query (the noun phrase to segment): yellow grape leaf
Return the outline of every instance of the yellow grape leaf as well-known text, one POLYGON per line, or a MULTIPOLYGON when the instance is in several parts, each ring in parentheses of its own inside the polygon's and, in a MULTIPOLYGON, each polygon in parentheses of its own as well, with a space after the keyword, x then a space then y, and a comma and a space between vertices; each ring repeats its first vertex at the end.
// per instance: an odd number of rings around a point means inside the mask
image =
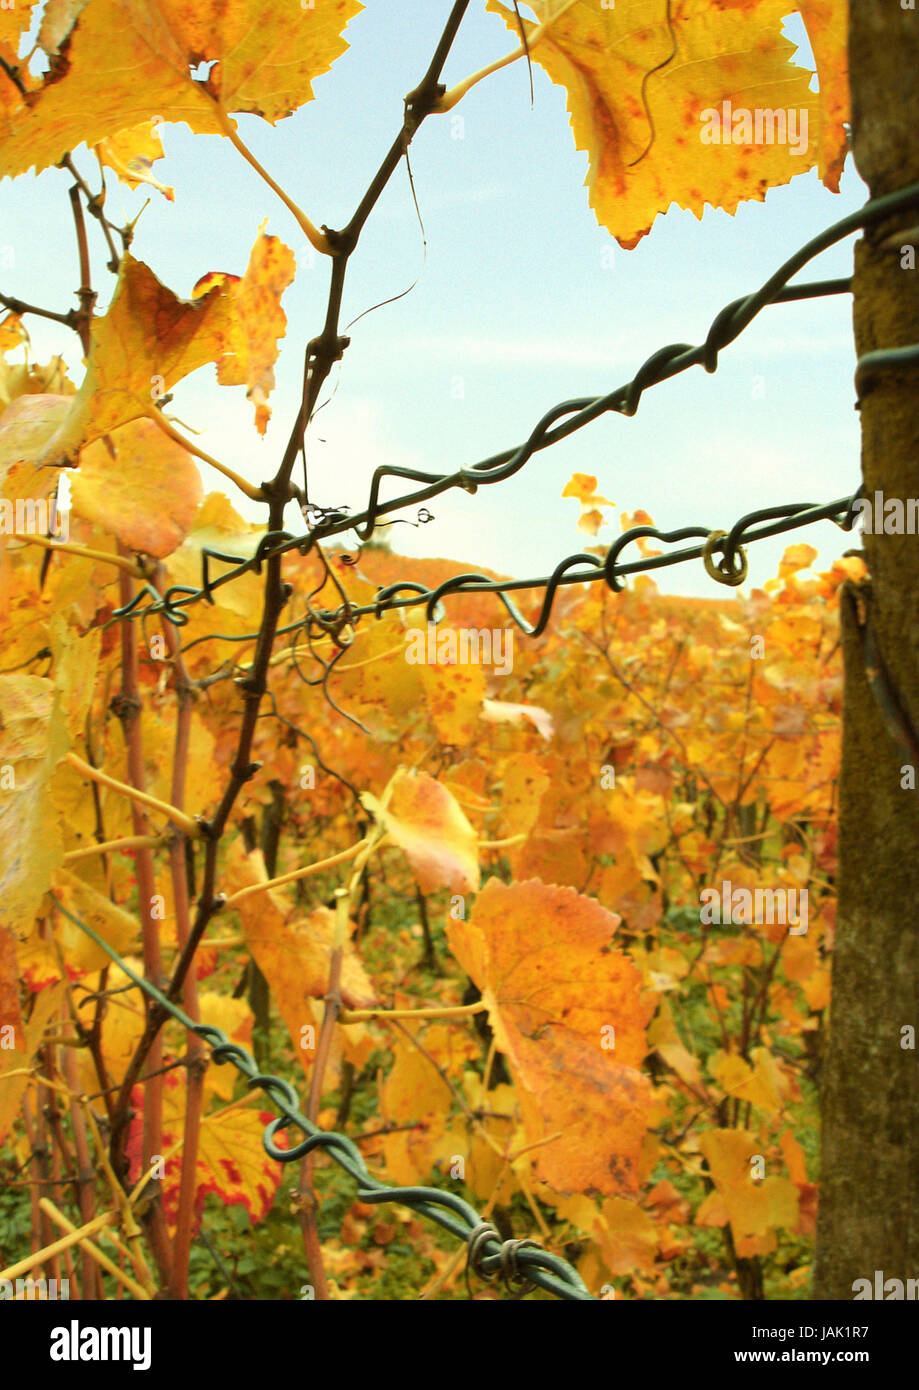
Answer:
POLYGON ((20 315, 9 311, 0 321, 0 353, 12 351, 21 346, 28 341, 28 335, 20 315))
MULTIPOLYGON (((393 1064, 380 1089, 380 1115, 383 1122, 397 1126, 416 1123, 419 1128, 384 1137, 383 1146, 387 1170, 396 1181, 409 1184, 428 1179, 431 1171, 432 1147, 444 1130, 453 1099, 450 1088, 431 1061, 405 1036, 396 1035, 392 1041, 393 1064)), ((470 1037, 439 1023, 420 1034, 418 1039, 448 1075, 454 1070, 457 1062, 470 1057, 470 1037)))
POLYGON ((596 476, 574 473, 562 493, 562 497, 576 497, 581 503, 582 511, 577 528, 595 536, 601 526, 605 524, 603 514, 599 509, 603 506, 616 506, 610 500, 596 493, 597 481, 596 476))
MULTIPOLYGON (((782 35, 782 21, 794 7, 794 0, 675 0, 667 10, 658 0, 620 0, 609 8, 584 0, 531 0, 531 7, 544 31, 528 23, 532 56, 554 82, 565 87, 576 148, 587 152, 589 201, 598 219, 627 250, 635 246, 674 201, 700 218, 706 203, 733 213, 742 199, 763 199, 768 188, 785 183, 819 163, 823 181, 835 192, 846 150, 839 66, 844 60, 833 10, 845 8, 844 0, 835 0, 821 30, 822 7, 814 5, 811 18, 820 39, 818 62, 823 94, 810 91, 811 73, 791 62, 796 46, 782 35)), ((488 0, 488 8, 502 15, 510 30, 519 34, 519 21, 513 9, 497 0, 488 0)))
POLYGON ((201 477, 192 455, 167 436, 150 419, 137 419, 113 431, 109 440, 116 453, 113 459, 105 442, 98 440, 80 452, 80 469, 71 476, 73 512, 110 533, 129 549, 163 559, 183 543, 195 518, 202 495, 201 477))
POLYGON ((562 497, 575 497, 585 506, 589 504, 614 506, 615 504, 607 499, 596 494, 597 480, 596 476, 579 473, 574 473, 563 490, 562 497))
POLYGON ((387 831, 393 842, 405 851, 423 894, 429 894, 443 887, 452 892, 465 893, 477 890, 479 883, 478 849, 476 833, 449 790, 427 774, 400 768, 390 782, 391 796, 386 806, 369 792, 361 795, 362 804, 387 831))
POLYGON ((708 1062, 709 1070, 726 1095, 749 1102, 771 1114, 778 1113, 782 1107, 784 1093, 787 1089, 767 1049, 759 1048, 753 1052, 755 1066, 751 1067, 742 1057, 719 1050, 708 1062))
POLYGON ((178 380, 221 355, 231 326, 232 298, 221 285, 196 303, 179 299, 159 281, 149 268, 126 253, 122 260, 116 289, 107 313, 93 322, 91 348, 86 375, 65 420, 46 446, 40 461, 45 465, 73 458, 79 449, 146 413, 178 380))
MULTIPOLYGON (((169 583, 197 588, 202 583, 202 551, 207 548, 226 554, 249 558, 254 555, 264 531, 263 527, 249 526, 233 508, 224 494, 213 491, 204 497, 185 542, 168 558, 169 583)), ((248 572, 216 591, 214 596, 218 609, 228 610, 242 619, 258 619, 264 584, 258 575, 248 572)), ((210 561, 210 575, 214 579, 232 567, 216 561, 210 561)))
POLYGON ((142 184, 153 187, 171 202, 174 201, 174 189, 161 183, 152 173, 153 164, 164 156, 158 125, 155 121, 147 121, 134 127, 119 132, 101 141, 96 147, 96 154, 103 165, 111 168, 126 185, 133 190, 142 184))
MULTIPOLYGON (((54 874, 54 892, 63 907, 88 925, 120 955, 124 956, 139 935, 139 923, 137 918, 114 903, 75 874, 61 868, 54 874)), ((85 971, 98 971, 110 964, 110 956, 68 918, 55 912, 55 933, 62 946, 67 964, 85 971)))
MULTIPOLYGON (((266 1124, 276 1117, 273 1112, 256 1110, 236 1105, 204 1116, 201 1123, 196 1169, 195 1216, 193 1227, 197 1230, 207 1194, 217 1194, 224 1206, 243 1205, 253 1225, 261 1220, 271 1207, 282 1177, 282 1166, 265 1154, 262 1139, 266 1124)), ((166 1157, 161 1189, 164 1213, 170 1226, 175 1225, 183 1167, 181 1146, 184 1138, 185 1086, 173 1071, 164 1076, 162 1145, 166 1157), (169 1153, 178 1145, 178 1152, 169 1153)), ((143 1116, 141 1087, 134 1090, 135 1116, 129 1129, 126 1148, 130 1163, 130 1181, 135 1184, 141 1176, 141 1151, 143 1116)))
POLYGON ((67 376, 67 369, 63 359, 58 355, 47 364, 11 363, 0 359, 0 411, 4 411, 15 399, 27 394, 75 395, 76 388, 67 376))
POLYGON ((5 45, 15 58, 18 54, 21 35, 28 30, 31 20, 31 12, 36 0, 17 0, 12 6, 4 5, 0 10, 0 44, 5 45))
POLYGON ((33 919, 64 853, 56 817, 46 804, 45 791, 54 769, 67 752, 69 738, 61 716, 61 701, 51 680, 21 673, 0 675, 0 925, 10 925, 22 940, 28 934, 33 919))
POLYGON ((14 1122, 29 1079, 27 1074, 12 1076, 6 1073, 26 1070, 43 1042, 45 1030, 62 1001, 63 988, 59 984, 43 988, 36 997, 30 1020, 22 1032, 16 1032, 14 1049, 0 1048, 0 1141, 2 1141, 14 1122))
POLYGON ((517 1086, 528 1143, 551 1140, 535 1151, 538 1177, 558 1191, 615 1195, 635 1191, 650 1098, 648 1080, 638 1071, 646 1052, 645 1029, 652 1008, 643 997, 639 972, 612 944, 619 919, 572 889, 549 886, 537 881, 504 885, 492 878, 479 895, 468 921, 453 921, 446 925, 449 947, 481 991, 498 1046, 506 1054, 517 1086))
MULTIPOLYGON (((199 1014, 201 1022, 222 1030, 230 1040, 238 1043, 251 1051, 253 1016, 250 1006, 244 999, 237 999, 212 991, 204 991, 199 996, 199 1014)), ((232 1098, 239 1072, 230 1064, 211 1063, 206 1073, 206 1088, 229 1102, 232 1098)))
POLYGON ((701 1075, 698 1061, 683 1044, 677 1031, 670 1006, 666 998, 662 998, 657 1015, 648 1031, 648 1042, 659 1054, 665 1063, 684 1081, 693 1088, 701 1087, 701 1075))
POLYGON ((423 664, 419 669, 429 711, 439 738, 443 744, 464 747, 475 742, 478 719, 486 687, 486 677, 481 667, 464 664, 443 665, 423 664))
POLYGON ((792 1181, 774 1176, 759 1180, 753 1178, 750 1160, 761 1151, 756 1136, 746 1131, 718 1129, 703 1133, 699 1139, 699 1148, 708 1163, 715 1190, 700 1206, 696 1219, 697 1225, 722 1225, 729 1219, 739 1251, 746 1242, 771 1235, 776 1228, 794 1229, 798 1220, 798 1191, 792 1181))
POLYGON ((274 366, 278 356, 278 342, 286 333, 287 319, 280 303, 283 292, 294 278, 297 269, 293 252, 276 237, 265 234, 263 221, 253 247, 247 269, 242 279, 217 275, 206 276, 194 287, 193 298, 216 283, 230 281, 235 313, 226 353, 219 358, 217 366, 218 382, 223 385, 246 385, 248 397, 255 405, 256 429, 264 435, 271 412, 266 402, 275 385, 274 366))
MULTIPOLYGON (((66 48, 66 62, 54 64, 29 105, 15 100, 5 119, 0 107, 0 175, 43 170, 84 141, 90 146, 158 115, 166 122, 186 122, 195 132, 218 133, 217 102, 222 101, 227 111, 256 113, 274 124, 312 98, 312 80, 326 71, 348 46, 342 35, 347 24, 363 7, 358 0, 326 0, 308 9, 294 2, 268 7, 260 0, 134 0, 90 0, 77 15, 66 48), (202 62, 214 65, 206 79, 197 81, 190 70, 202 62)), ((53 37, 60 43, 60 23, 53 37)))
POLYGON ((518 753, 508 758, 504 764, 501 811, 503 834, 509 837, 523 833, 528 834, 538 818, 542 798, 550 784, 550 778, 536 757, 527 753, 518 753))

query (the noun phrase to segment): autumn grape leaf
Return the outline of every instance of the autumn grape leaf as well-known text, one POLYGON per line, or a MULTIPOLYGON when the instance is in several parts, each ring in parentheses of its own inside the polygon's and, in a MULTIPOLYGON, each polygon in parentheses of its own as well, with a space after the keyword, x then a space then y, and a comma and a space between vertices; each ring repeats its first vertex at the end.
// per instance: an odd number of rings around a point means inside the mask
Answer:
MULTIPOLYGON (((269 1112, 261 1112, 235 1104, 203 1117, 200 1130, 196 1169, 194 1231, 198 1228, 207 1194, 216 1194, 224 1206, 243 1205, 254 1226, 269 1212, 281 1180, 282 1166, 267 1155, 261 1142, 265 1127, 275 1116, 269 1112)), ((169 1225, 175 1225, 183 1167, 181 1146, 183 1141, 186 1089, 173 1071, 164 1077, 162 1142, 165 1156, 165 1171, 161 1181, 162 1206, 169 1225)), ((126 1142, 131 1184, 138 1182, 142 1173, 143 1089, 136 1086, 132 1096, 135 1111, 126 1142)), ((281 1139, 280 1147, 287 1147, 283 1136, 276 1136, 281 1139)))
POLYGON ((391 781, 389 798, 378 799, 368 792, 361 795, 362 804, 387 831, 392 841, 405 851, 417 878, 422 893, 427 894, 443 888, 460 893, 475 891, 479 884, 477 837, 456 800, 445 786, 425 773, 400 769, 391 781))
MULTIPOLYGON (((11 401, 0 417, 0 483, 4 480, 9 470, 21 464, 35 462, 43 453, 49 441, 60 428, 74 402, 72 397, 39 393, 22 394, 11 401)), ((53 476, 44 471, 45 480, 50 481, 53 476)), ((36 495, 30 491, 27 495, 36 495)))
POLYGON ((699 1137, 699 1148, 707 1161, 715 1189, 702 1203, 696 1215, 696 1224, 720 1226, 730 1221, 738 1255, 766 1253, 775 1248, 775 1228, 794 1230, 798 1220, 798 1191, 793 1181, 775 1176, 755 1178, 751 1161, 762 1151, 759 1142, 749 1131, 717 1129, 707 1131, 699 1137))
POLYGON ((578 522, 578 528, 594 536, 604 523, 601 507, 614 507, 615 503, 596 492, 597 480, 595 476, 578 473, 574 473, 562 492, 562 498, 574 497, 581 502, 582 512, 578 522))
POLYGON ((424 663, 419 669, 429 711, 439 738, 443 744, 465 747, 474 741, 480 710, 486 687, 485 673, 480 666, 465 664, 436 664, 424 663))
POLYGON ((148 419, 138 419, 113 431, 109 438, 116 455, 113 459, 105 442, 98 440, 80 452, 80 470, 70 475, 74 513, 103 528, 131 550, 162 558, 170 554, 183 542, 195 518, 202 493, 200 474, 192 456, 148 419))
POLYGON ((727 1096, 753 1104, 771 1114, 778 1114, 783 1106, 788 1088, 770 1053, 764 1048, 755 1048, 752 1054, 754 1062, 753 1068, 743 1057, 720 1050, 708 1061, 709 1070, 727 1096))
POLYGON ((48 781, 69 747, 69 738, 60 715, 60 703, 51 679, 20 673, 0 675, 0 925, 10 925, 24 940, 53 874, 62 861, 63 848, 56 816, 47 808, 45 793, 48 781))
MULTIPOLYGON (((61 868, 56 871, 54 878, 54 892, 62 906, 90 927, 120 955, 126 954, 139 934, 139 922, 136 918, 73 873, 61 868)), ((110 964, 110 956, 64 914, 58 914, 55 924, 55 934, 62 946, 65 958, 72 967, 86 971, 99 971, 110 964)))
POLYGON ((645 1028, 654 1006, 643 997, 640 974, 626 956, 612 947, 619 919, 573 889, 548 886, 537 880, 506 886, 492 878, 478 896, 469 920, 447 923, 449 947, 481 992, 498 1047, 506 1054, 518 1090, 528 1143, 550 1140, 537 1150, 536 1169, 541 1179, 559 1192, 619 1195, 636 1192, 650 1097, 648 1081, 638 1070, 646 1053, 645 1028))
POLYGON ((16 939, 10 928, 0 927, 0 1042, 7 1037, 2 1030, 11 1029, 14 1045, 22 1036, 22 1021, 19 1002, 18 969, 17 960, 16 939))
POLYGON ((217 375, 220 385, 246 385, 247 397, 254 403, 257 432, 264 435, 271 412, 267 405, 267 397, 275 386, 274 365, 278 356, 278 342, 286 333, 287 318, 279 302, 284 291, 294 278, 297 266, 292 251, 276 237, 265 234, 263 221, 252 250, 247 270, 241 279, 219 275, 207 275, 194 289, 193 296, 221 281, 230 281, 235 312, 227 349, 217 362, 217 375))
MULTIPOLYGON (((298 1056, 306 1071, 314 1058, 312 1049, 301 1047, 305 1029, 314 1026, 310 998, 323 999, 327 991, 335 922, 334 913, 321 906, 303 920, 291 920, 294 911, 279 889, 274 889, 251 894, 237 904, 247 947, 269 984, 298 1056)), ((367 977, 352 942, 346 942, 341 969, 341 997, 347 1008, 369 1008, 377 1002, 373 986, 367 977)), ((259 850, 247 855, 239 838, 235 839, 227 858, 226 875, 228 888, 233 891, 268 881, 263 859, 259 850)))
POLYGON ((142 184, 153 187, 171 202, 174 201, 174 189, 161 183, 152 172, 154 163, 163 157, 163 151, 158 122, 146 121, 136 126, 119 132, 99 142, 95 150, 102 165, 110 167, 127 186, 133 190, 142 184))
MULTIPOLYGON (((203 550, 207 548, 248 559, 253 556, 264 533, 264 527, 249 526, 232 506, 224 493, 212 492, 204 497, 185 542, 169 557, 167 566, 171 583, 198 587, 201 582, 203 550)), ((248 628, 258 615, 262 589, 260 578, 250 571, 216 591, 214 596, 217 608, 242 619, 248 628)), ((228 567, 212 560, 212 573, 215 577, 224 572, 228 567)))
MULTIPOLYGON (((816 0, 808 7, 822 93, 810 91, 811 73, 791 62, 796 46, 782 35, 782 21, 794 8, 794 0, 674 0, 667 9, 657 0, 619 0, 610 8, 581 0, 529 0, 543 30, 527 23, 532 57, 568 95, 567 104, 576 147, 587 152, 589 200, 598 220, 629 250, 649 231, 654 219, 674 202, 701 217, 706 203, 733 213, 742 199, 763 199, 768 190, 817 165, 825 185, 837 192, 846 150, 845 58, 843 0, 816 0), (762 115, 757 143, 755 112, 795 112, 783 143, 768 134, 782 128, 762 115), (728 113, 728 123, 715 144, 712 117, 728 113), (748 113, 751 130, 734 121, 735 114, 748 113)), ((513 9, 497 0, 488 0, 487 8, 501 14, 515 35, 520 23, 513 9)))
POLYGON ((232 299, 221 285, 196 303, 179 299, 159 281, 149 268, 126 253, 122 260, 115 292, 107 313, 93 322, 91 349, 85 378, 60 428, 49 441, 39 461, 44 465, 73 459, 80 448, 149 412, 154 402, 184 376, 220 356, 232 327, 232 299))
POLYGON ((27 1068, 43 1042, 46 1028, 61 1004, 62 990, 61 986, 53 986, 43 990, 37 997, 28 1023, 15 1034, 15 1047, 0 1047, 0 1142, 14 1123, 23 1096, 29 1083, 27 1068), (4 1075, 14 1071, 22 1073, 15 1076, 4 1075))
POLYGON ((17 175, 34 166, 39 172, 84 142, 91 146, 158 115, 166 122, 184 121, 196 132, 219 133, 218 102, 228 111, 257 114, 274 124, 312 98, 312 81, 327 70, 348 46, 342 35, 347 24, 363 7, 358 0, 328 0, 308 9, 293 3, 266 7, 262 0, 129 0, 89 0, 78 13, 67 38, 62 40, 59 23, 52 38, 61 45, 65 61, 53 65, 30 104, 15 100, 5 119, 0 107, 0 174, 17 175), (206 80, 195 80, 190 71, 204 61, 213 65, 206 80))
POLYGON ((518 704, 485 698, 482 702, 480 716, 483 721, 490 723, 505 723, 520 724, 527 721, 533 725, 545 740, 551 739, 553 731, 553 722, 551 714, 543 708, 527 704, 518 704))

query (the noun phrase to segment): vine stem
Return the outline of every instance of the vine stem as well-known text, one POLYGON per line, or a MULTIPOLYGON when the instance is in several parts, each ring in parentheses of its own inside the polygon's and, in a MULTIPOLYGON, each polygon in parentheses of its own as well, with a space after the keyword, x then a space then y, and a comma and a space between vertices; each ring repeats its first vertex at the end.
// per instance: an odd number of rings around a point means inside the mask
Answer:
POLYGON ((221 102, 215 102, 215 111, 221 130, 238 152, 280 199, 292 214, 301 230, 314 248, 321 253, 331 256, 335 254, 327 236, 316 227, 313 223, 272 177, 248 148, 238 133, 237 123, 229 116, 221 102))
POLYGON ((453 87, 442 96, 433 109, 438 113, 445 113, 452 109, 473 87, 494 73, 530 54, 535 46, 543 39, 558 15, 554 15, 552 19, 536 27, 528 38, 527 43, 501 58, 492 62, 453 87))
MULTIPOLYGON (((313 1068, 306 1116, 316 1124, 320 1108, 325 1073, 329 1057, 335 1024, 341 1013, 341 970, 348 927, 349 891, 341 887, 336 890, 336 917, 324 1013, 313 1068)), ((310 1152, 301 1159, 296 1202, 307 1258, 317 1300, 328 1300, 329 1295, 317 1222, 318 1203, 313 1189, 312 1178, 316 1152, 310 1152)))
POLYGON ((10 538, 22 542, 41 546, 51 551, 59 552, 114 565, 132 577, 143 580, 148 576, 141 566, 125 557, 92 549, 68 542, 58 542, 42 536, 17 533, 11 533, 10 538))
MULTIPOLYGON (((120 792, 140 804, 165 816, 192 838, 199 838, 202 832, 197 822, 182 811, 158 799, 127 783, 120 781, 93 767, 76 754, 70 752, 65 755, 65 761, 84 776, 103 785, 120 792)), ((146 839, 153 838, 143 833, 141 838, 146 839)))
POLYGON ((402 1009, 388 1010, 384 1009, 340 1010, 339 1021, 343 1024, 358 1023, 379 1019, 384 1021, 405 1019, 414 1020, 437 1018, 465 1017, 485 1011, 488 1006, 483 1000, 469 1005, 437 1007, 417 1009, 402 1009))
POLYGON ((236 485, 252 501, 265 501, 265 496, 262 488, 250 483, 237 472, 201 449, 181 434, 170 424, 161 411, 151 404, 146 404, 144 412, 144 417, 153 421, 167 437, 186 451, 206 463, 236 485))

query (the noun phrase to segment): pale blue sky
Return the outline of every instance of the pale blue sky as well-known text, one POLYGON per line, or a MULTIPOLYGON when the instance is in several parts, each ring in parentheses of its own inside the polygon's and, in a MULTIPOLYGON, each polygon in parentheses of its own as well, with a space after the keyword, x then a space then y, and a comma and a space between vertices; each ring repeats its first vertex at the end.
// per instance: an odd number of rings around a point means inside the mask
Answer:
MULTIPOLYGON (((411 146, 412 169, 427 236, 427 257, 419 283, 408 296, 362 319, 331 382, 338 388, 312 428, 311 494, 316 501, 361 509, 374 466, 386 462, 445 472, 521 442, 547 408, 569 397, 605 393, 629 380, 646 356, 668 342, 700 342, 722 305, 756 288, 802 243, 864 202, 867 193, 849 160, 838 197, 807 173, 730 216, 708 209, 701 220, 674 207, 633 252, 622 251, 596 222, 583 185, 587 157, 575 150, 562 91, 534 64, 535 108, 531 110, 526 66, 518 62, 476 87, 450 116, 429 118, 411 146)), ((437 519, 421 529, 399 524, 385 533, 402 553, 442 556, 520 576, 546 572, 567 554, 620 535, 617 509, 594 541, 577 531, 578 503, 559 496, 572 471, 592 473, 618 509, 645 508, 663 530, 691 524, 726 529, 747 510, 790 501, 825 502, 856 488, 859 478, 859 429, 854 404, 850 297, 766 309, 708 376, 699 367, 647 392, 634 418, 609 415, 533 459, 514 479, 469 496, 452 492, 428 504, 437 519)), ((322 328, 329 262, 310 252, 289 213, 224 140, 163 126, 166 155, 156 175, 177 190, 173 205, 152 192, 132 249, 180 296, 211 269, 241 274, 261 220, 295 250, 302 268, 283 302, 289 318, 267 437, 259 439, 243 388, 219 388, 209 366, 178 385, 170 412, 198 431, 201 446, 257 482, 275 471, 299 398, 303 345, 322 328)), ((421 78, 450 9, 448 0, 371 0, 347 31, 352 47, 315 86, 316 99, 274 128, 255 118, 240 117, 240 131, 255 153, 317 224, 344 225, 400 126, 403 96, 421 78)), ((56 308, 68 307, 78 279, 65 172, 52 170, 0 183, 0 238, 14 264, 0 273, 3 291, 56 308)), ((348 270, 343 322, 408 287, 422 269, 422 241, 403 165, 376 208, 348 270)), ((513 47, 503 22, 473 0, 444 74, 450 85, 513 47)), ((808 539, 826 564, 857 541, 828 522, 750 549, 750 585, 770 577, 786 544, 808 539)), ((656 575, 667 592, 729 596, 694 562, 656 575)), ((34 318, 29 322, 39 356, 62 350, 80 379, 75 338, 34 318)), ((798 280, 848 275, 852 264, 852 238, 814 262, 798 280)), ((135 213, 144 200, 111 177, 108 207, 116 222, 135 213)), ((264 515, 205 467, 205 486, 219 486, 254 521, 264 515)), ((94 240, 101 305, 113 283, 94 240)), ((76 162, 95 185, 94 160, 81 150, 76 162)), ((803 28, 793 19, 787 33, 803 43, 803 28)), ((287 525, 301 529, 293 507, 287 525)))

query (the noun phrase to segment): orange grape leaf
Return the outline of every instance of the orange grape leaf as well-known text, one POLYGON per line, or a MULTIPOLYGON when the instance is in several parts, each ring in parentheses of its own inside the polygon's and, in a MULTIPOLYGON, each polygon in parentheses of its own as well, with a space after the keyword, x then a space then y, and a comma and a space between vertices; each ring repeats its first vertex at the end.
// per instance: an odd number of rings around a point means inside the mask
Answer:
POLYGON ((218 133, 218 100, 228 112, 250 112, 275 123, 312 98, 312 80, 326 71, 348 46, 342 35, 347 24, 363 7, 358 0, 326 0, 308 8, 292 3, 266 8, 262 0, 132 0, 90 0, 77 15, 66 46, 66 61, 53 65, 29 105, 19 100, 0 127, 0 175, 43 170, 84 141, 90 146, 151 118, 151 112, 170 122, 184 121, 196 132, 218 133), (214 64, 206 80, 195 80, 190 70, 203 62, 214 64))
POLYGON ((847 146, 839 135, 850 118, 850 100, 848 62, 848 6, 840 0, 792 0, 803 19, 814 55, 819 76, 821 115, 819 142, 819 175, 831 190, 838 191, 840 177, 845 161, 847 146))
POLYGON ((7 1037, 11 1036, 15 1046, 24 1036, 19 1001, 19 979, 17 959, 16 939, 10 928, 0 926, 0 1042, 5 1047, 7 1037), (12 1029, 12 1035, 4 1034, 5 1029, 12 1029))
POLYGON ((74 513, 110 532, 129 549, 163 559, 183 542, 193 522, 202 494, 201 478, 192 455, 163 433, 152 420, 139 418, 113 431, 109 439, 117 454, 113 459, 105 442, 98 440, 80 453, 80 470, 70 475, 74 513))
MULTIPOLYGON (((733 213, 742 199, 763 199, 767 188, 785 183, 819 163, 824 181, 835 192, 846 149, 840 91, 838 43, 820 42, 817 58, 826 98, 810 91, 811 73, 791 62, 796 46, 782 35, 782 22, 795 0, 723 0, 714 8, 708 0, 673 0, 668 10, 656 0, 619 0, 610 8, 579 0, 531 0, 531 7, 544 30, 527 23, 532 55, 554 82, 565 87, 576 148, 587 152, 589 201, 598 219, 627 250, 637 245, 657 217, 674 202, 701 217, 706 203, 733 213)), ((488 8, 502 15, 511 31, 519 33, 518 15, 499 0, 488 0, 488 8)))
MULTIPOLYGON (((280 302, 284 291, 294 278, 297 266, 292 251, 276 237, 265 234, 263 221, 252 250, 247 270, 242 278, 222 277, 233 281, 231 292, 235 312, 227 350, 218 360, 217 373, 219 383, 225 385, 246 385, 248 397, 255 405, 257 431, 264 435, 271 412, 266 403, 268 396, 275 386, 274 365, 278 356, 278 342, 286 333, 287 319, 280 302)), ((206 278, 208 289, 218 277, 210 276, 206 278)))
MULTIPOLYGON (((244 1205, 254 1226, 270 1211, 281 1180, 283 1168, 264 1151, 262 1138, 266 1124, 275 1118, 274 1114, 235 1105, 202 1117, 196 1168, 195 1214, 194 1229, 199 1225, 207 1194, 217 1194, 224 1206, 244 1205)), ((185 1112, 185 1087, 173 1071, 164 1077, 162 1143, 165 1157, 165 1172, 161 1182, 163 1208, 168 1224, 175 1225, 183 1166, 181 1145, 183 1141, 185 1112)), ((141 1176, 141 1155, 143 1120, 143 1091, 137 1086, 133 1093, 135 1116, 129 1128, 126 1150, 130 1163, 130 1181, 135 1184, 141 1176)), ((280 1147, 285 1147, 283 1137, 279 1135, 280 1147)))
POLYGON ((21 673, 0 675, 0 925, 10 925, 24 940, 53 874, 62 862, 63 847, 56 817, 46 804, 47 782, 69 747, 69 738, 61 714, 60 699, 51 680, 21 673))
POLYGON ((147 413, 155 401, 183 377, 221 355, 231 326, 231 298, 221 285, 196 303, 179 299, 159 281, 149 268, 126 253, 122 260, 116 289, 107 313, 93 322, 92 343, 86 375, 65 420, 47 445, 40 461, 45 464, 73 458, 80 448, 147 413))
POLYGON ((638 1071, 646 1052, 645 1027, 653 1007, 643 996, 639 971, 612 943, 620 919, 572 889, 546 885, 537 880, 506 886, 492 878, 478 896, 469 921, 451 921, 447 926, 449 947, 480 990, 498 1046, 506 1054, 517 1085, 528 1143, 546 1142, 535 1152, 539 1178, 560 1192, 617 1194, 635 1193, 650 1098, 648 1080, 638 1071))
POLYGON ((152 172, 153 164, 164 156, 158 122, 146 121, 136 126, 119 132, 99 142, 96 148, 96 154, 103 165, 111 168, 126 185, 133 190, 142 184, 153 187, 170 201, 174 201, 174 189, 161 183, 152 172))
MULTIPOLYGON (((327 908, 318 908, 302 921, 289 921, 292 910, 280 890, 274 889, 248 895, 236 908, 239 913, 247 947, 267 979, 305 1071, 313 1061, 313 1048, 301 1045, 311 1036, 304 1031, 314 1027, 309 998, 323 998, 327 992, 335 916, 327 908)), ((350 940, 345 946, 341 976, 341 997, 348 1008, 369 1007, 376 1003, 376 995, 350 940)), ((227 885, 233 891, 268 880, 259 850, 247 855, 238 837, 229 851, 226 868, 227 885)))
POLYGON ((444 785, 425 773, 400 768, 390 783, 391 794, 387 803, 385 796, 379 800, 370 793, 362 793, 361 800, 363 805, 386 830, 394 843, 404 850, 424 895, 444 887, 452 892, 464 893, 478 890, 479 876, 477 836, 454 797, 444 785))

